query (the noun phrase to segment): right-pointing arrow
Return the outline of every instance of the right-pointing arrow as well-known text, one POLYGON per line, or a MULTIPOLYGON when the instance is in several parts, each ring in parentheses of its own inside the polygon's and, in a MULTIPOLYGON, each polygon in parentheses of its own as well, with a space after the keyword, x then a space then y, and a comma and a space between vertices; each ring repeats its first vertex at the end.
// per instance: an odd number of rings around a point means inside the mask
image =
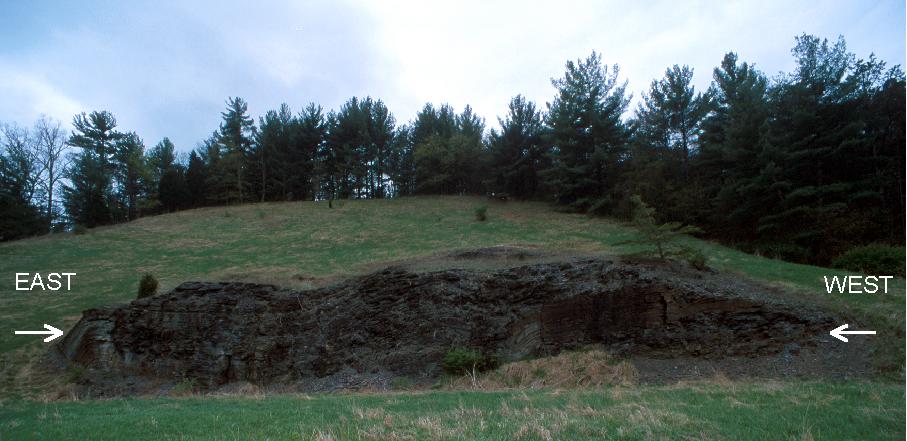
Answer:
POLYGON ((848 342, 848 339, 843 335, 848 334, 855 335, 859 334, 868 335, 874 335, 877 333, 874 331, 845 331, 849 326, 848 324, 844 324, 830 331, 830 335, 844 342, 848 342))

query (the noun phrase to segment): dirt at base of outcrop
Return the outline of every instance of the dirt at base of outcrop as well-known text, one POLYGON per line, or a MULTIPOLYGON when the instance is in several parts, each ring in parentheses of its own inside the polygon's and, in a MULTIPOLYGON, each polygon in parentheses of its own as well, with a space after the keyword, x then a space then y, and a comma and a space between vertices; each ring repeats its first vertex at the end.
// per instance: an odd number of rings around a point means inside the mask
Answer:
POLYGON ((116 307, 89 310, 56 348, 63 366, 80 365, 82 392, 95 396, 165 393, 186 382, 201 391, 228 390, 238 384, 285 391, 321 391, 368 388, 387 389, 403 378, 408 384, 429 385, 442 374, 441 359, 451 348, 464 347, 505 361, 550 355, 595 345, 636 365, 641 381, 657 383, 714 376, 772 378, 855 378, 870 373, 866 346, 840 344, 827 333, 840 322, 830 314, 795 302, 773 289, 730 275, 699 271, 674 263, 597 258, 565 258, 534 250, 498 247, 449 254, 444 261, 460 268, 417 271, 402 264, 326 287, 303 292, 247 283, 184 283, 170 292, 116 307))

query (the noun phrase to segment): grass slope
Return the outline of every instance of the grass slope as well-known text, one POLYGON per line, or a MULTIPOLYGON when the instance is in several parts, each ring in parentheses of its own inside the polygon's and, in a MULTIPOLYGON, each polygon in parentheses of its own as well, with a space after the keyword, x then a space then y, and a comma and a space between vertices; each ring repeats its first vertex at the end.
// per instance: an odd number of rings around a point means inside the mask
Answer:
MULTIPOLYGON (((46 323, 68 330, 86 308, 133 300, 142 273, 153 272, 161 282, 163 292, 186 280, 246 280, 304 288, 374 268, 389 260, 414 258, 454 249, 510 244, 591 253, 628 253, 639 249, 616 245, 635 236, 633 228, 610 220, 555 212, 546 204, 517 202, 497 203, 473 197, 421 197, 384 200, 339 202, 330 210, 325 203, 275 203, 200 209, 141 219, 131 223, 92 230, 85 235, 57 235, 0 244, 0 317, 5 329, 0 335, 0 397, 35 396, 50 387, 32 367, 48 347, 35 336, 15 336, 13 330, 38 330, 46 323), (71 292, 14 291, 15 272, 65 272, 76 272, 71 292), (489 204, 488 222, 475 222, 474 208, 489 204)), ((688 242, 704 251, 712 267, 737 272, 787 288, 879 331, 879 363, 897 382, 903 379, 904 280, 897 280, 886 295, 826 294, 822 277, 838 273, 833 270, 772 260, 746 254, 723 246, 690 238, 688 242)), ((168 405, 198 410, 206 402, 161 400, 59 405, 88 427, 103 430, 99 416, 107 412, 114 421, 127 422, 131 414, 118 412, 124 406, 162 410, 160 420, 166 418, 168 405)), ((847 406, 858 406, 859 391, 869 388, 889 408, 890 384, 876 383, 865 385, 819 385, 816 390, 829 392, 829 399, 845 398, 847 406)), ((0 408, 0 430, 13 430, 16 421, 25 421, 29 412, 37 412, 41 405, 20 403, 18 408, 0 408)), ((293 398, 269 398, 262 402, 238 400, 237 405, 250 412, 288 412, 282 402, 293 398)), ((667 389, 644 389, 667 410, 677 394, 706 399, 702 392, 667 389)), ((310 404, 330 409, 353 397, 318 397, 310 404)), ((506 400, 508 395, 466 395, 461 398, 478 406, 491 396, 506 400)), ((440 392, 414 396, 412 400, 454 400, 440 392)), ((695 414, 688 415, 697 430, 707 430, 695 414)), ((403 400, 398 396, 361 398, 365 400, 403 400)), ((744 406, 727 412, 744 415, 753 412, 744 406)), ((537 395, 539 402, 557 407, 544 395, 537 395)), ((233 400, 213 400, 213 410, 233 400)), ((903 402, 897 417, 903 427, 903 402)), ((426 418, 449 418, 440 414, 427 414, 426 418)), ((299 425, 311 429, 313 419, 299 425)), ((185 421, 194 421, 188 410, 185 421)), ((864 411, 860 419, 872 419, 864 411)), ((766 395, 754 389, 754 396, 766 395)))

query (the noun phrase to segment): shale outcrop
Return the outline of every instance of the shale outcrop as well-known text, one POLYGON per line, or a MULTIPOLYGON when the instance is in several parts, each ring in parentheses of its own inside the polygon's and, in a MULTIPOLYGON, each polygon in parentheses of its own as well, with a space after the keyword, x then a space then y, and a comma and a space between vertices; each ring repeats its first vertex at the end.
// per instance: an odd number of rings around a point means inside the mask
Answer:
POLYGON ((88 310, 57 347, 66 363, 77 364, 103 378, 179 381, 187 378, 205 390, 240 381, 258 384, 307 384, 316 389, 351 386, 379 378, 431 378, 439 376, 442 357, 453 347, 464 347, 505 360, 548 355, 596 344, 618 356, 723 358, 768 356, 812 344, 836 324, 831 316, 760 295, 760 287, 708 272, 654 262, 626 262, 615 259, 589 258, 518 266, 488 271, 453 269, 420 273, 394 266, 325 288, 297 291, 257 284, 186 282, 167 293, 113 307, 88 310), (319 379, 343 377, 330 387, 318 385, 319 379))

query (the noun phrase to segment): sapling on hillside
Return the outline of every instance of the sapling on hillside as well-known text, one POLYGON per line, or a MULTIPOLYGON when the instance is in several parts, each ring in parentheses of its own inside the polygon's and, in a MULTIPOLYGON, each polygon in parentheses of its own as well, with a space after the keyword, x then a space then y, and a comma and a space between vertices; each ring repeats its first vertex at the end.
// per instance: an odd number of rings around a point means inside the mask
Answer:
POLYGON ((676 243, 680 236, 688 234, 694 234, 703 232, 700 228, 690 225, 684 225, 678 222, 670 222, 658 224, 655 218, 655 209, 646 204, 639 195, 633 195, 630 199, 632 206, 632 222, 639 232, 639 238, 626 241, 619 244, 636 244, 650 247, 643 254, 652 254, 663 260, 679 257, 687 260, 696 267, 701 269, 705 267, 705 258, 699 250, 676 243))

